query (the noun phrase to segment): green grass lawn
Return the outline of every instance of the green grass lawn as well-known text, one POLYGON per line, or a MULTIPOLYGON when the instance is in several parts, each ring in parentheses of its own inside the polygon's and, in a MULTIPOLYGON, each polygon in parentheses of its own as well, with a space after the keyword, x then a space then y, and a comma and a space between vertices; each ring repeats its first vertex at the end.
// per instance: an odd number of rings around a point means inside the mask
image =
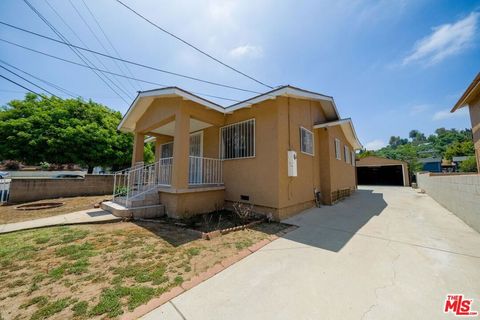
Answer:
POLYGON ((255 230, 245 230, 232 233, 209 241, 199 239, 182 229, 171 225, 156 223, 115 223, 109 224, 62 227, 55 227, 0 235, 0 319, 44 319, 52 317, 57 319, 74 318, 114 318, 143 304, 187 280, 224 259, 282 229, 285 225, 275 224, 267 224, 256 226, 255 230))

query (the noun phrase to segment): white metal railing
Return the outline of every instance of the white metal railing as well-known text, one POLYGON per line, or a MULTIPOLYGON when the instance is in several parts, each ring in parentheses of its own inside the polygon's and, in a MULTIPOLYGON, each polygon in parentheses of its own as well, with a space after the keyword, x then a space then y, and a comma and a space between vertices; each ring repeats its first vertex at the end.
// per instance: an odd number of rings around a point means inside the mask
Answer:
POLYGON ((201 157, 193 156, 189 156, 189 185, 223 185, 223 159, 218 159, 201 157))
POLYGON ((163 158, 153 164, 142 166, 137 166, 122 170, 114 173, 114 185, 113 200, 124 204, 128 206, 129 201, 136 197, 149 191, 159 186, 171 186, 172 168, 173 158, 163 158))
MULTIPOLYGON (((123 170, 114 173, 114 184, 113 201, 129 207, 131 202, 130 201, 143 194, 160 186, 171 186, 173 158, 163 158, 158 161, 149 165, 140 165, 123 170)), ((223 160, 219 159, 189 156, 189 185, 197 186, 200 185, 223 185, 223 160)))
POLYGON ((9 191, 10 187, 11 179, 0 179, 0 204, 2 204, 8 201, 9 195, 9 191))

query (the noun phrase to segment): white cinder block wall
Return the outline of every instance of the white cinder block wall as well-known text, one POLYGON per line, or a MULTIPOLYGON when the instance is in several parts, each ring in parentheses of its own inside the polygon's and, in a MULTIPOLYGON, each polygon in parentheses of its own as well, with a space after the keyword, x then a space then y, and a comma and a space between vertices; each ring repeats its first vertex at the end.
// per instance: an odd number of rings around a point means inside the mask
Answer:
POLYGON ((480 175, 431 175, 428 173, 417 173, 417 181, 418 187, 423 190, 436 201, 456 215, 475 230, 480 232, 480 175))

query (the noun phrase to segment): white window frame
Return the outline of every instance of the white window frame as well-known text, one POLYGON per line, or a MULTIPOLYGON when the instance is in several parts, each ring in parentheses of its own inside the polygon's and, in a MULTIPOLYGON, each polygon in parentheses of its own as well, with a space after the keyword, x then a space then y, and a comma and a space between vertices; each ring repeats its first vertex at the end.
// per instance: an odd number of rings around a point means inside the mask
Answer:
POLYGON ((256 122, 255 118, 251 118, 246 120, 237 122, 220 127, 219 132, 219 158, 223 161, 233 160, 244 159, 248 159, 255 158, 256 156, 256 122), (222 131, 222 129, 223 129, 251 121, 254 122, 253 123, 253 135, 252 139, 253 147, 253 155, 249 156, 232 158, 224 158, 223 155, 222 131))
POLYGON ((314 149, 315 151, 314 144, 315 146, 314 140, 314 136, 313 132, 302 126, 300 126, 300 149, 301 153, 303 153, 307 155, 314 156, 314 149), (302 150, 303 144, 303 140, 302 129, 310 134, 311 134, 312 146, 312 153, 307 152, 302 150))
POLYGON ((354 166, 355 168, 356 164, 355 162, 356 160, 355 150, 352 150, 351 153, 351 162, 352 166, 354 166))
POLYGON ((341 144, 339 139, 335 138, 334 142, 335 144, 335 156, 337 160, 341 160, 341 152, 340 147, 341 149, 341 144))
POLYGON ((346 144, 344 147, 344 154, 345 162, 348 164, 350 164, 350 161, 351 159, 349 147, 346 144))

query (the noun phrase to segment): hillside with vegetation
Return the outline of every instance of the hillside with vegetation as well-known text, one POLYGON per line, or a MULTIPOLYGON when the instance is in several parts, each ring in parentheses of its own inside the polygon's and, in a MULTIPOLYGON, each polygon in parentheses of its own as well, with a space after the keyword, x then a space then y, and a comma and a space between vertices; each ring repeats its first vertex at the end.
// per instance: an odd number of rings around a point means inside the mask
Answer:
POLYGON ((438 128, 435 133, 428 136, 417 130, 411 130, 408 138, 402 138, 399 136, 391 136, 388 146, 375 151, 365 150, 358 154, 360 158, 372 155, 393 159, 405 161, 409 164, 410 174, 421 170, 422 166, 419 159, 432 157, 450 160, 456 156, 469 156, 470 158, 462 164, 461 171, 476 171, 475 155, 471 129, 466 129, 462 130, 452 129, 438 128))

